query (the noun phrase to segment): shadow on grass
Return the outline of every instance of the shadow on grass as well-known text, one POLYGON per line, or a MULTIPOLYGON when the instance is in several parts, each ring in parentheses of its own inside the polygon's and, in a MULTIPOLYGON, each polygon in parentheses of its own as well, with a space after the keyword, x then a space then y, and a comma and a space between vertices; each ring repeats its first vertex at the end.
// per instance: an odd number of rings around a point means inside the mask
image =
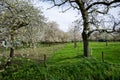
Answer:
POLYGON ((48 64, 52 64, 56 63, 63 62, 71 61, 72 63, 72 60, 76 59, 76 62, 78 60, 79 61, 81 59, 86 58, 82 55, 76 55, 78 56, 70 57, 62 58, 53 60, 52 58, 52 60, 48 60, 47 62, 48 64))

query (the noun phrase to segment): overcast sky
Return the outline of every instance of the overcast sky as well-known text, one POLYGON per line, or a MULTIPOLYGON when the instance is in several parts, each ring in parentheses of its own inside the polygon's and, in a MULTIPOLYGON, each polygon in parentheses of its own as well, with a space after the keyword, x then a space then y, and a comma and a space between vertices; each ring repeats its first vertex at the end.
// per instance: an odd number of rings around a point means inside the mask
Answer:
POLYGON ((71 9, 63 13, 61 11, 63 10, 61 8, 55 7, 54 7, 50 9, 47 8, 50 8, 52 5, 48 3, 43 2, 45 3, 41 2, 36 2, 34 3, 37 7, 42 6, 43 8, 42 9, 43 13, 48 20, 50 21, 54 21, 58 23, 59 24, 59 28, 64 31, 66 32, 68 29, 68 28, 72 23, 74 21, 78 18, 78 14, 77 11, 74 10, 74 11, 71 9))
MULTIPOLYGON (((65 31, 66 32, 74 20, 75 22, 76 18, 77 20, 79 16, 78 14, 78 11, 76 10, 71 9, 63 13, 61 11, 63 10, 61 8, 55 7, 54 7, 50 9, 47 8, 50 8, 52 5, 50 3, 46 2, 40 2, 40 0, 36 1, 38 0, 34 0, 35 2, 34 1, 35 6, 39 7, 42 6, 43 8, 42 9, 43 13, 48 20, 49 21, 54 21, 58 23, 61 30, 65 31)), ((114 14, 115 17, 118 18, 118 15, 117 15, 120 10, 119 8, 115 8, 117 9, 110 10, 109 13, 114 14)))

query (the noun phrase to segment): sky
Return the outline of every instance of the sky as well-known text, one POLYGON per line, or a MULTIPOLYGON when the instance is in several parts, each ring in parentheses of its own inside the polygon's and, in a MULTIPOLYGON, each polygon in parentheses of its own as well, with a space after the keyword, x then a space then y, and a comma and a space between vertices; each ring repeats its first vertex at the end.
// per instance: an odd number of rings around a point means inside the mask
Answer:
POLYGON ((42 2, 34 2, 34 4, 38 7, 42 6, 43 8, 42 7, 43 14, 48 20, 49 21, 54 21, 58 23, 59 24, 59 28, 64 31, 67 32, 69 28, 73 21, 74 22, 78 17, 78 13, 75 9, 74 11, 71 9, 63 13, 62 10, 62 8, 55 7, 51 8, 50 8, 52 5, 48 3, 42 2), (48 9, 49 8, 51 9, 48 9))
MULTIPOLYGON (((41 5, 43 13, 43 14, 48 20, 49 21, 54 21, 58 23, 60 29, 66 32, 70 29, 68 28, 72 25, 72 21, 73 22, 77 19, 78 19, 80 15, 78 15, 78 11, 76 10, 71 9, 63 13, 62 12, 62 8, 55 7, 51 8, 50 7, 53 5, 47 2, 40 2, 40 0, 34 0, 34 3, 33 3, 36 7, 40 7, 41 5), (48 9, 49 7, 51 9, 48 9)), ((109 14, 110 12, 110 14, 114 14, 115 17, 118 18, 118 15, 117 15, 120 10, 120 9, 116 8, 117 9, 110 10, 109 14)))

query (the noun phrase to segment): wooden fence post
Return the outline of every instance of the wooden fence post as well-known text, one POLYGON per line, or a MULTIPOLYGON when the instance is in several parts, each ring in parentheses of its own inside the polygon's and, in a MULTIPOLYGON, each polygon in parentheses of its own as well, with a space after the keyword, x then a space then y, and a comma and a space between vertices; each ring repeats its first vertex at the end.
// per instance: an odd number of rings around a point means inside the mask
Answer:
POLYGON ((104 62, 104 54, 102 50, 102 62, 104 62))
POLYGON ((92 46, 90 49, 90 56, 92 56, 92 46))
POLYGON ((46 67, 46 58, 47 58, 45 53, 44 56, 44 67, 46 67))

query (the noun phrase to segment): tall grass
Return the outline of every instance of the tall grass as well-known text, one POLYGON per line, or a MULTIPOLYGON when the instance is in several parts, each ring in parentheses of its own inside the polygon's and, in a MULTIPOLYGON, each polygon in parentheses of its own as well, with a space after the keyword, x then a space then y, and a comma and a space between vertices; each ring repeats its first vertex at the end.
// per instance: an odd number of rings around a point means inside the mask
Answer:
POLYGON ((13 64, 10 66, 6 67, 4 71, 0 72, 0 80, 119 80, 120 78, 120 65, 116 64, 112 64, 108 62, 100 62, 95 59, 91 58, 80 58, 83 59, 79 62, 75 63, 69 63, 58 65, 50 65, 47 67, 46 68, 41 66, 41 65, 31 60, 27 60, 23 58, 16 58, 14 59, 13 60, 13 64))

